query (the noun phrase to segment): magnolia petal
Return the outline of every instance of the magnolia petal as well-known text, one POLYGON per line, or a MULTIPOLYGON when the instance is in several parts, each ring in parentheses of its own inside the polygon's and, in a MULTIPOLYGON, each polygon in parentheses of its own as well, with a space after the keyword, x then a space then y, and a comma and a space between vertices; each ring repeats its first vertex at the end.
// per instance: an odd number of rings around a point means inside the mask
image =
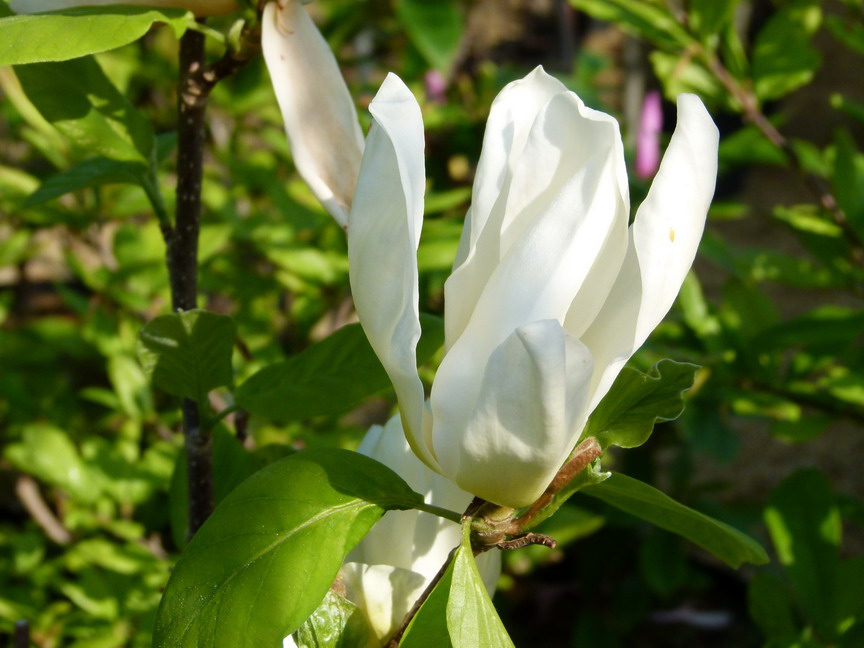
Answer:
POLYGON ((397 395, 405 424, 405 431, 412 448, 421 460, 434 469, 438 465, 424 437, 425 400, 423 387, 416 369, 416 346, 420 336, 417 253, 423 214, 425 174, 423 124, 419 106, 410 91, 397 76, 390 73, 369 108, 374 118, 368 138, 349 220, 348 252, 350 280, 356 309, 367 337, 390 378, 397 395))
POLYGON ((718 131, 701 101, 694 95, 684 94, 678 98, 678 123, 648 195, 638 211, 630 232, 630 246, 620 274, 602 310, 582 339, 595 357, 596 374, 593 380, 591 409, 601 400, 630 356, 640 347, 670 309, 694 260, 715 186, 717 169, 718 131))
POLYGON ((472 204, 466 216, 452 274, 447 283, 445 298, 447 313, 445 319, 447 349, 458 338, 470 318, 471 308, 499 259, 501 225, 513 170, 527 143, 531 129, 538 114, 555 95, 566 91, 565 86, 538 66, 524 78, 510 83, 499 93, 492 105, 486 127, 481 154, 476 171, 472 195, 472 204), (484 242, 482 249, 477 250, 478 241, 482 233, 484 242))
POLYGON ((11 10, 18 14, 28 14, 76 7, 91 6, 128 5, 144 6, 160 8, 177 8, 189 10, 199 17, 220 15, 239 9, 236 0, 125 0, 121 2, 114 0, 10 0, 9 5, 11 10))
MULTIPOLYGON (((439 368, 431 393, 431 406, 436 427, 440 423, 447 429, 458 430, 474 408, 489 354, 519 327, 532 321, 578 319, 572 314, 574 302, 579 305, 581 319, 590 323, 608 295, 626 251, 628 209, 622 147, 616 121, 586 108, 573 93, 557 94, 538 115, 513 174, 511 197, 505 211, 510 226, 501 232, 500 243, 508 249, 487 262, 493 267, 478 296, 464 295, 448 281, 446 321, 452 313, 451 306, 470 299, 471 318, 458 339, 450 346, 439 368)), ((485 231, 477 249, 483 250, 485 231)), ((436 453, 440 444, 436 436, 436 453)))
MULTIPOLYGON (((415 510, 387 512, 349 556, 349 560, 371 564, 387 564, 417 572, 431 580, 446 559, 451 549, 459 544, 461 537, 461 528, 451 521, 415 510)), ((399 415, 390 418, 385 427, 374 426, 368 431, 358 451, 388 466, 407 482, 413 490, 422 494, 427 503, 461 513, 471 501, 472 495, 462 490, 452 481, 431 470, 418 460, 407 443, 399 415)))
POLYGON ((420 574, 390 565, 374 565, 352 562, 347 562, 342 567, 338 576, 345 588, 345 597, 357 606, 366 617, 370 627, 378 640, 382 642, 395 632, 404 617, 425 588, 427 580, 420 574))
POLYGON ((364 144, 363 136, 353 102, 332 51, 304 9, 300 0, 282 0, 265 4, 262 20, 262 49, 281 111, 296 167, 319 201, 342 227, 347 227, 347 218, 357 180, 364 144))
POLYGON ((578 339, 568 336, 556 320, 542 320, 520 327, 493 352, 486 367, 475 409, 459 430, 441 427, 436 417, 434 432, 435 448, 444 473, 454 479, 462 488, 496 504, 517 508, 529 505, 541 495, 575 444, 585 415, 592 368, 590 353, 578 339))

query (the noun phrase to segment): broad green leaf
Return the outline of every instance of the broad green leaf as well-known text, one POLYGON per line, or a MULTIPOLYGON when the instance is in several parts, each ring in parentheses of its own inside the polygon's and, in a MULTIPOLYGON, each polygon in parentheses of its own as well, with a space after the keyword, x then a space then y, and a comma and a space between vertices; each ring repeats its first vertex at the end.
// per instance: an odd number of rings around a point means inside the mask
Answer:
POLYGON ((690 0, 687 5, 688 13, 688 25, 703 38, 720 33, 734 17, 736 7, 740 4, 741 0, 690 0))
POLYGON ((151 123, 131 105, 106 76, 97 62, 91 56, 70 61, 16 66, 15 71, 28 98, 47 121, 67 137, 80 149, 91 155, 108 157, 114 160, 138 163, 147 169, 155 155, 155 139, 151 123))
POLYGON ((779 98, 810 81, 821 62, 820 53, 810 45, 810 39, 821 23, 822 13, 818 4, 812 0, 796 0, 774 14, 756 36, 752 56, 752 73, 754 89, 758 98, 763 101, 779 98))
POLYGON ((832 177, 835 195, 840 207, 844 212, 851 226, 858 232, 859 236, 864 237, 864 157, 857 150, 854 140, 848 130, 838 130, 834 138, 834 161, 832 177))
POLYGON ((487 648, 513 648, 513 644, 491 600, 477 568, 471 548, 470 537, 470 526, 464 523, 462 544, 456 552, 453 562, 453 572, 446 612, 448 630, 453 648, 474 648, 480 646, 487 648))
POLYGON ((159 9, 118 5, 105 7, 80 7, 39 14, 17 15, 0 19, 0 65, 15 65, 69 60, 109 50, 131 43, 147 33, 155 22, 167 23, 173 28, 178 38, 194 18, 191 12, 178 9, 159 9))
POLYGON ((410 39, 431 66, 443 72, 449 69, 458 50, 464 27, 459 5, 453 0, 437 0, 433 2, 426 0, 399 0, 397 7, 399 17, 410 39))
MULTIPOLYGON (((213 432, 213 487, 214 503, 217 505, 236 487, 255 472, 261 465, 239 440, 222 425, 217 425, 213 432)), ((184 547, 187 541, 188 521, 188 480, 187 455, 184 449, 178 454, 170 485, 169 496, 169 510, 172 538, 177 547, 184 547)))
POLYGON ((372 632, 363 614, 357 606, 331 589, 327 593, 321 603, 315 611, 293 635, 294 640, 299 648, 336 648, 363 647, 372 645, 372 632))
POLYGON ((158 316, 143 327, 138 335, 138 356, 145 372, 156 387, 172 395, 194 400, 206 408, 207 394, 216 387, 230 385, 233 379, 231 360, 236 331, 235 324, 230 317, 200 310, 158 316))
POLYGON ((629 33, 646 39, 659 46, 676 50, 694 43, 693 39, 678 22, 673 14, 665 7, 642 0, 570 0, 570 4, 597 19, 615 24, 629 33))
POLYGON ((855 20, 834 15, 830 15, 826 17, 826 25, 831 33, 836 38, 845 45, 860 55, 864 55, 864 24, 859 20, 855 20))
POLYGON ((686 363, 680 363, 666 359, 659 362, 646 374, 627 367, 620 373, 610 390, 589 418, 583 437, 595 436, 603 449, 611 445, 629 448, 638 447, 648 439, 656 422, 675 420, 684 410, 683 393, 691 388, 698 366, 686 363))
POLYGON ((88 503, 95 501, 100 495, 99 485, 92 472, 67 434, 63 430, 48 424, 33 423, 24 429, 21 441, 7 446, 4 455, 16 468, 46 483, 64 490, 74 499, 88 503))
POLYGON ((496 611, 478 571, 470 545, 470 526, 466 524, 463 528, 463 539, 446 571, 410 624, 400 644, 400 648, 477 648, 513 648, 513 644, 496 611))
POLYGON ((281 639, 294 631, 314 612, 332 584, 345 557, 386 510, 410 509, 424 500, 390 469, 360 454, 339 449, 318 449, 301 452, 269 465, 241 484, 221 503, 185 549, 166 588, 155 622, 154 648, 256 648, 280 645, 281 639))
POLYGON ((748 585, 748 608, 751 618, 759 627, 766 638, 786 640, 793 639, 800 634, 800 629, 795 620, 795 614, 788 590, 784 583, 767 571, 761 571, 755 575, 748 585))
POLYGON ((655 50, 650 53, 649 58, 654 71, 663 84, 664 96, 673 103, 680 93, 696 93, 708 102, 731 106, 734 100, 710 71, 697 59, 682 59, 678 51, 671 53, 660 50, 655 50))
POLYGON ((826 478, 815 469, 798 471, 784 481, 772 494, 764 515, 778 558, 788 576, 799 604, 821 636, 830 639, 836 631, 837 611, 836 593, 839 564, 839 549, 842 528, 840 515, 835 496, 826 478))
MULTIPOLYGON (((238 388, 236 395, 237 403, 252 414, 280 421, 304 419, 314 416, 344 412, 371 395, 389 386, 389 379, 366 338, 359 324, 351 324, 338 330, 327 338, 285 361, 266 367, 252 376, 238 388)), ((421 319, 423 333, 417 350, 418 362, 422 364, 443 344, 443 324, 441 319, 424 315, 421 319)))
POLYGON ((582 492, 659 527, 680 535, 708 551, 734 568, 744 563, 763 564, 769 561, 765 551, 756 541, 733 527, 676 502, 660 491, 642 482, 618 473, 613 473, 608 479, 600 483, 585 487, 582 492))
POLYGON ((123 183, 140 184, 142 175, 146 174, 148 169, 145 165, 133 162, 115 160, 103 157, 89 159, 73 167, 48 178, 22 203, 21 208, 27 208, 37 205, 74 191, 111 183, 123 183))

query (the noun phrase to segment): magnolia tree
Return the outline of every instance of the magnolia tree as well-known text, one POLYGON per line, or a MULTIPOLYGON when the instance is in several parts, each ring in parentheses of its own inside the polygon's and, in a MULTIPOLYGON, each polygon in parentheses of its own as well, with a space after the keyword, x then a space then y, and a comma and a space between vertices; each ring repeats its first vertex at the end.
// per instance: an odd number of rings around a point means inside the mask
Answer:
MULTIPOLYGON (((420 108, 410 89, 394 74, 387 76, 368 108, 373 122, 365 137, 335 57, 299 1, 241 2, 152 1, 123 6, 92 0, 12 0, 11 8, 23 15, 2 18, 0 36, 24 45, 2 50, 2 63, 14 64, 25 91, 46 118, 70 138, 92 136, 91 126, 62 111, 63 98, 50 95, 47 61, 62 61, 105 128, 92 139, 91 182, 130 181, 145 188, 165 237, 174 309, 143 326, 139 339, 140 360, 156 387, 182 398, 188 467, 190 536, 161 600, 153 640, 155 646, 394 646, 449 645, 463 647, 512 645, 491 601, 501 567, 501 552, 557 542, 537 527, 577 491, 681 535, 733 566, 766 561, 762 547, 740 532, 668 498, 647 483, 601 468, 609 447, 633 448, 646 442, 656 421, 677 418, 697 367, 664 359, 648 374, 624 367, 669 310, 695 257, 716 181, 718 132, 697 95, 679 96, 677 125, 649 192, 632 222, 623 145, 615 118, 593 109, 540 67, 505 87, 491 106, 458 252, 444 290, 443 354, 428 395, 417 368, 441 346, 441 322, 419 313, 417 252, 424 214, 424 128, 420 108), (231 353, 235 331, 229 317, 196 310, 195 273, 205 106, 211 87, 256 55, 261 46, 298 171, 347 236, 351 290, 362 329, 350 325, 300 354, 324 376, 324 402, 341 402, 345 394, 327 391, 326 377, 339 374, 349 348, 379 359, 398 398, 398 415, 369 431, 357 450, 308 449, 267 465, 232 491, 212 512, 212 431, 217 421, 240 407, 254 412, 262 392, 278 399, 274 369, 267 367, 234 390, 235 406, 215 413, 207 397, 212 388, 232 384, 231 353), (89 55, 136 40, 156 22, 169 23, 181 38, 176 207, 172 216, 156 186, 158 163, 152 129, 119 95, 89 55), (194 17, 235 12, 238 20, 226 36, 212 31, 194 17), (202 47, 207 36, 224 43, 225 56, 208 64, 202 47), (48 42, 38 37, 48 29, 69 37, 48 42)), ((348 388, 354 401, 381 388, 358 379, 348 388)))

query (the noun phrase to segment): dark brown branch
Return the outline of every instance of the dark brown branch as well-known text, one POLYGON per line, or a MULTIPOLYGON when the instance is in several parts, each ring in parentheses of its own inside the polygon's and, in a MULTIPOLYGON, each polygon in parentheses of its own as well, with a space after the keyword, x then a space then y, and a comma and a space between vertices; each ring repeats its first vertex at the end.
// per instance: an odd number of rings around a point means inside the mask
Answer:
MULTIPOLYGON (((189 29, 180 40, 178 99, 178 139, 176 217, 173 227, 163 227, 167 248, 167 258, 173 310, 183 312, 197 307, 198 244, 201 222, 201 197, 203 174, 203 154, 205 143, 205 113, 209 95, 216 83, 233 73, 252 59, 260 49, 260 32, 248 29, 241 34, 237 50, 230 50, 218 61, 207 67, 205 59, 205 35, 189 29)), ((212 441, 210 430, 201 427, 202 414, 193 400, 184 399, 182 406, 189 493, 189 536, 193 536, 213 510, 212 441)))
MULTIPOLYGON (((203 153, 205 141, 204 119, 209 88, 202 86, 200 80, 204 67, 204 34, 189 30, 180 40, 180 63, 178 91, 178 141, 176 215, 175 225, 167 242, 168 266, 173 310, 184 311, 197 308, 198 245, 201 217, 201 194, 203 174, 203 153)), ((182 405, 189 498, 189 525, 187 534, 190 538, 209 516, 214 506, 212 475, 212 439, 208 431, 201 428, 198 407, 194 401, 185 398, 182 405)))
POLYGON ((30 626, 28 621, 24 620, 16 621, 15 627, 15 631, 13 644, 13 648, 29 648, 30 644, 30 626))

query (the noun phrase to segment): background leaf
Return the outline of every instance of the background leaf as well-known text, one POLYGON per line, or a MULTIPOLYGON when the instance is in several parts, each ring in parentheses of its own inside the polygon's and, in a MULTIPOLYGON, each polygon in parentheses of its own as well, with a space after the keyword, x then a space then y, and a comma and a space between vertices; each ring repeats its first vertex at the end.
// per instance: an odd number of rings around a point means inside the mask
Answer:
POLYGON ((145 372, 156 387, 172 395, 194 400, 205 408, 209 391, 220 386, 230 385, 233 379, 231 360, 236 331, 234 323, 230 317, 200 310, 164 315, 153 319, 142 328, 138 337, 138 355, 145 372))
POLYGON ((613 473, 607 480, 585 487, 582 492, 605 502, 628 513, 688 539, 735 568, 746 562, 759 565, 768 562, 768 557, 764 549, 754 540, 737 529, 674 501, 660 491, 633 478, 617 473, 613 473))
POLYGON ((146 168, 155 154, 155 139, 151 124, 115 87, 92 56, 69 61, 16 66, 15 71, 28 98, 44 117, 48 121, 82 150, 113 159, 140 163, 146 168))
POLYGON ((453 0, 437 0, 433 3, 426 0, 400 0, 397 6, 399 16, 411 40, 431 66, 443 72, 448 71, 457 53, 464 28, 462 16, 458 4, 453 0))
MULTIPOLYGON (((239 387, 236 394, 237 403, 252 414, 280 421, 304 419, 319 415, 340 413, 349 409, 367 397, 390 386, 389 379, 358 323, 343 327, 324 339, 285 361, 267 366, 252 376, 239 387)), ((417 349, 418 363, 423 364, 443 343, 443 319, 425 315, 420 317, 423 333, 417 349)))
POLYGON ((0 19, 0 65, 11 65, 63 61, 109 50, 131 43, 146 34, 155 22, 167 23, 173 28, 178 38, 194 18, 191 12, 178 9, 157 9, 121 5, 104 7, 80 7, 44 14, 14 15, 0 19))

